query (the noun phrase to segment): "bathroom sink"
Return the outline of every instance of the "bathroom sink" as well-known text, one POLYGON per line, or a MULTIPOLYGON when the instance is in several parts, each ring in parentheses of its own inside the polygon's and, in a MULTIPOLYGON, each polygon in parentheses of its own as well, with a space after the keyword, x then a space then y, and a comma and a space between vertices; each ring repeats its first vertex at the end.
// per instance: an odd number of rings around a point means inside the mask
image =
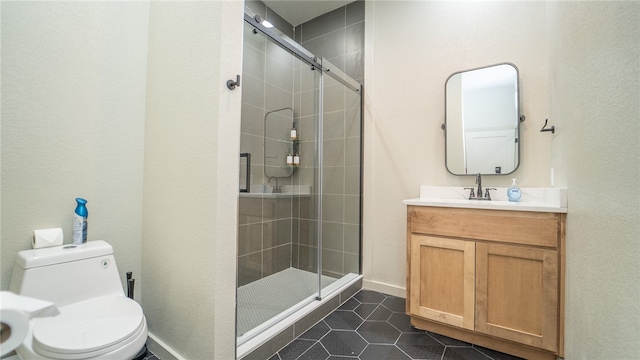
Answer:
POLYGON ((509 202, 507 196, 507 187, 497 187, 497 190, 492 190, 491 193, 492 200, 468 200, 469 190, 459 187, 420 186, 420 198, 404 200, 404 205, 425 206, 466 208, 523 211, 550 212, 563 213, 567 213, 567 189, 557 188, 521 188, 522 192, 522 197, 519 202, 509 202))

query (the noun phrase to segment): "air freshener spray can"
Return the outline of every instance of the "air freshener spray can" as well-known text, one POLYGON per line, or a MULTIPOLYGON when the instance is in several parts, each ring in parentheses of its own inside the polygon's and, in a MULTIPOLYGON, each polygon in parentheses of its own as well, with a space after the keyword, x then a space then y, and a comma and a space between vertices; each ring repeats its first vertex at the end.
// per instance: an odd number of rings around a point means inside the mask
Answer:
POLYGON ((87 200, 81 198, 76 198, 77 205, 74 213, 73 228, 73 245, 80 245, 86 243, 87 239, 87 225, 88 211, 86 207, 87 200))

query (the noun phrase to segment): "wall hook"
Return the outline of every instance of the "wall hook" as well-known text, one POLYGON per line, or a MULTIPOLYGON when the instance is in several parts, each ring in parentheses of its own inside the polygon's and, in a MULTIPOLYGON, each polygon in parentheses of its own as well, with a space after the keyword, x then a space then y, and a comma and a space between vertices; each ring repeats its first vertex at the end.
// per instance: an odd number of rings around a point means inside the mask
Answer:
POLYGON ((233 90, 237 87, 241 86, 240 85, 240 75, 237 75, 236 80, 237 81, 229 80, 226 83, 228 89, 233 90))
POLYGON ((550 128, 546 128, 548 121, 548 119, 545 119, 545 122, 540 132, 551 132, 552 134, 555 133, 555 126, 551 126, 550 128))

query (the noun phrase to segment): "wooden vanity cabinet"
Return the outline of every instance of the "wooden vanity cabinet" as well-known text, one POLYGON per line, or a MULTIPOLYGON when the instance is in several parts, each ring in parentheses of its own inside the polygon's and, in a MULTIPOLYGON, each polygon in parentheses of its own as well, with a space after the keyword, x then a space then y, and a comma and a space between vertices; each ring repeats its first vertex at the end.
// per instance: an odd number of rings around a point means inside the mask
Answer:
POLYGON ((409 206, 407 230, 407 312, 414 327, 430 331, 529 359, 554 359, 563 355, 564 252, 565 214, 536 212, 409 206))

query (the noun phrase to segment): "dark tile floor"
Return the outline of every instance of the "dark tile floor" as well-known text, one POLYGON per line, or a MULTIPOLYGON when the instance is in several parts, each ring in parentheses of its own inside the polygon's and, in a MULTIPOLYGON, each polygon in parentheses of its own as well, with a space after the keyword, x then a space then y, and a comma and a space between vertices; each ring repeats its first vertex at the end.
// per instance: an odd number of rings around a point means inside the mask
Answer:
POLYGON ((345 360, 349 359, 372 360, 401 360, 424 359, 451 360, 515 360, 519 358, 432 333, 416 329, 411 326, 409 318, 405 313, 405 299, 371 291, 362 290, 353 297, 306 332, 282 349, 268 360, 345 360))

